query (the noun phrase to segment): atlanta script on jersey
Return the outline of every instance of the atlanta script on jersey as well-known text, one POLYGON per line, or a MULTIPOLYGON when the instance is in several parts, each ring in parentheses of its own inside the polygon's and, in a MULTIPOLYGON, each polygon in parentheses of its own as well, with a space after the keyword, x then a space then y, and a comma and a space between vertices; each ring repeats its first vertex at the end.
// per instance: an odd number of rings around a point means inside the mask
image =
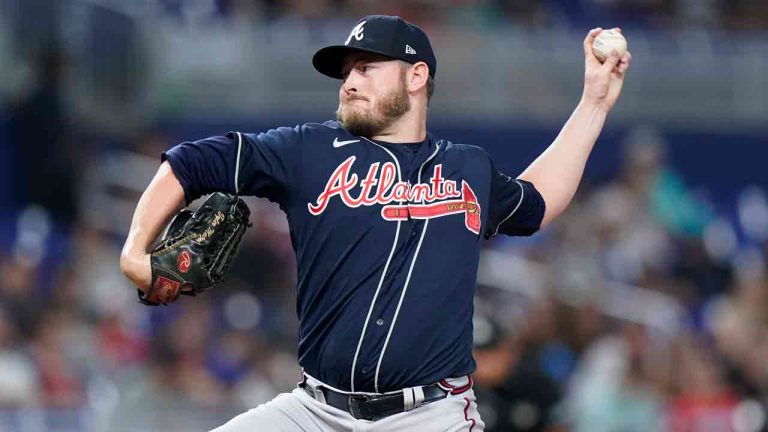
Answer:
POLYGON ((163 155, 182 185, 188 201, 214 191, 234 193, 237 184, 240 194, 262 196, 278 203, 288 217, 298 271, 299 362, 307 374, 337 388, 351 391, 384 392, 471 373, 476 367, 471 355, 473 299, 481 239, 501 232, 512 235, 530 235, 539 228, 546 204, 532 184, 499 173, 488 154, 478 147, 439 140, 430 135, 422 143, 396 144, 374 141, 351 134, 334 121, 271 130, 260 134, 233 133, 175 146, 163 155))
POLYGON ((358 182, 358 175, 350 173, 357 156, 349 156, 331 175, 324 190, 318 197, 315 203, 308 203, 309 212, 316 216, 322 214, 331 199, 336 196, 346 205, 351 208, 362 206, 381 205, 381 215, 383 219, 391 221, 404 221, 411 217, 415 219, 426 219, 454 214, 464 214, 466 228, 478 235, 480 231, 480 208, 474 193, 466 181, 461 180, 461 189, 458 188, 456 180, 447 180, 442 177, 442 164, 435 164, 431 180, 427 183, 412 184, 408 181, 397 180, 397 168, 393 162, 387 162, 382 165, 378 162, 371 164, 365 178, 358 182))

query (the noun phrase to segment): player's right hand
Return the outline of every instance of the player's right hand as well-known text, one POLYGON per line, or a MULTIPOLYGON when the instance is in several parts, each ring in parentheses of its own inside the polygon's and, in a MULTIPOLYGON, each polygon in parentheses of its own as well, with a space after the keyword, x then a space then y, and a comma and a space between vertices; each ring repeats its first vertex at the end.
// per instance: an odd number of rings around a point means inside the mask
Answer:
MULTIPOLYGON (((602 64, 593 53, 592 47, 594 40, 603 29, 598 27, 589 32, 583 42, 583 46, 585 58, 585 73, 584 88, 582 98, 584 102, 598 106, 606 111, 610 110, 616 102, 621 92, 626 74, 631 60, 631 55, 628 51, 620 56, 614 50, 602 64)), ((621 28, 613 28, 614 31, 621 32, 621 28)))

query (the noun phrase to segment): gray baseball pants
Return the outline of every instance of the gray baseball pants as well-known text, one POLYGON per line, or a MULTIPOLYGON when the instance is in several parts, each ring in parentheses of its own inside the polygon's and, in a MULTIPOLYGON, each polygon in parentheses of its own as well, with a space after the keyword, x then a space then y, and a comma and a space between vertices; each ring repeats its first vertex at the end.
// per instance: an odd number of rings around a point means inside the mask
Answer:
POLYGON ((304 389, 298 388, 289 393, 282 393, 271 401, 235 417, 211 432, 243 432, 247 431, 272 432, 404 432, 483 432, 484 424, 478 413, 475 395, 472 389, 459 394, 450 394, 444 399, 429 403, 409 411, 392 415, 374 422, 356 419, 351 414, 321 402, 308 395, 304 389))

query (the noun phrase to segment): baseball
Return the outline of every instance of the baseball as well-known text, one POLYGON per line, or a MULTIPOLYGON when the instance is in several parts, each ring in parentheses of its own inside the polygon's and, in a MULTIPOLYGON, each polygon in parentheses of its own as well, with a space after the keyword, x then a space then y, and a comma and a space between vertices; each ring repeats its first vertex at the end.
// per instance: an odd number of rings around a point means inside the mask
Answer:
POLYGON ((619 31, 611 30, 602 30, 593 41, 593 53, 600 62, 604 62, 614 49, 618 52, 619 56, 623 56, 627 49, 627 42, 624 36, 619 31))

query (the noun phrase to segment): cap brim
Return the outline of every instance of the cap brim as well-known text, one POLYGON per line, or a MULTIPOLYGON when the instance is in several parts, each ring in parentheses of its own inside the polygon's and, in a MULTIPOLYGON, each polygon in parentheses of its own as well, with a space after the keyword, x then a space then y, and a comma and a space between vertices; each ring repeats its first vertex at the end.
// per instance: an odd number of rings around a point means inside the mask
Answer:
POLYGON ((332 78, 340 79, 344 78, 342 72, 344 59, 351 53, 358 52, 365 52, 378 54, 390 57, 388 54, 380 51, 355 47, 343 45, 336 45, 323 48, 317 51, 314 55, 312 61, 313 65, 317 71, 332 78))

